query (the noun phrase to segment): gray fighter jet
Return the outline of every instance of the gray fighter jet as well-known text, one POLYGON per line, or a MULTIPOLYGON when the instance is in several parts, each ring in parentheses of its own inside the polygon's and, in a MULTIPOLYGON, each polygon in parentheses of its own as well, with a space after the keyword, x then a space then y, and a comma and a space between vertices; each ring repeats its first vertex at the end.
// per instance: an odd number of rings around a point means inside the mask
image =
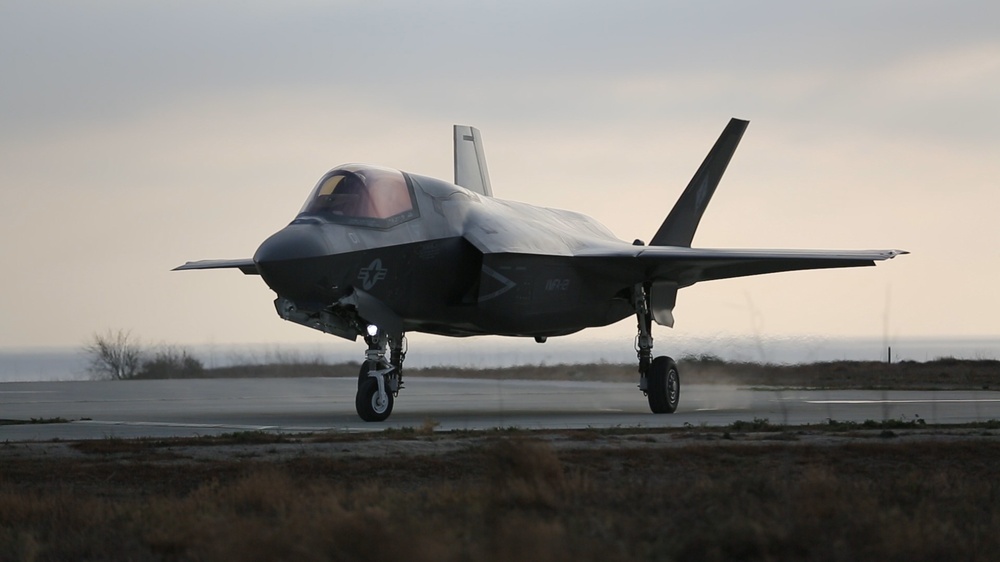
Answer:
POLYGON ((675 362, 667 356, 652 357, 652 322, 672 327, 677 290, 704 281, 797 270, 867 266, 907 252, 896 250, 861 251, 702 249, 690 247, 696 228, 749 122, 732 118, 649 244, 621 241, 597 221, 582 214, 494 198, 479 130, 465 126, 454 126, 454 183, 377 166, 354 164, 340 166, 323 175, 292 222, 263 242, 252 259, 191 261, 176 270, 232 268, 260 276, 276 294, 275 307, 280 318, 354 341, 361 335, 367 345, 366 359, 360 369, 356 402, 357 413, 366 421, 383 421, 389 416, 402 385, 407 331, 458 337, 485 335, 530 337, 541 343, 549 337, 567 335, 589 327, 605 326, 634 315, 636 319, 639 386, 654 413, 672 413, 679 406, 680 380, 675 362))

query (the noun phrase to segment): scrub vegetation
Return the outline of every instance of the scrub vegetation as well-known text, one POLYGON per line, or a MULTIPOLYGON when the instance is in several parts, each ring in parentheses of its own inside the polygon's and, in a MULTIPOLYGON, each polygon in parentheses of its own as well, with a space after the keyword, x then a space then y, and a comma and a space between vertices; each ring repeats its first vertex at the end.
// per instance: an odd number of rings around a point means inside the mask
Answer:
MULTIPOLYGON (((974 389, 979 390, 1000 389, 1000 360, 986 359, 969 360, 946 357, 924 362, 835 361, 804 364, 775 364, 724 360, 713 355, 683 356, 677 361, 683 384, 716 384, 831 389, 974 389)), ((307 357, 296 353, 271 352, 258 356, 236 357, 230 366, 208 368, 183 347, 167 345, 151 346, 144 344, 129 331, 110 331, 94 335, 84 350, 90 359, 89 370, 97 378, 114 379, 239 378, 356 377, 361 365, 357 362, 330 364, 318 356, 307 357)), ((638 376, 635 364, 597 364, 524 365, 498 368, 429 367, 405 369, 406 377, 486 378, 500 379, 634 382, 638 376)))
MULTIPOLYGON (((981 390, 1000 389, 1000 361, 943 358, 925 362, 904 361, 891 364, 872 361, 840 361, 790 365, 724 361, 715 357, 682 357, 678 362, 683 384, 718 384, 765 387, 834 389, 910 389, 931 390, 966 389, 981 390)), ((305 358, 294 355, 276 355, 224 367, 208 368, 182 348, 163 347, 141 353, 138 365, 128 379, 212 378, 356 377, 360 367, 358 362, 330 364, 319 358, 305 358)), ((557 365, 528 365, 483 369, 448 367, 409 368, 405 370, 405 377, 485 378, 507 380, 549 380, 633 382, 638 378, 636 366, 631 364, 561 364, 557 365)), ((105 371, 100 378, 119 378, 105 371)))
MULTIPOLYGON (((713 356, 679 358, 678 366, 683 384, 718 384, 767 387, 885 389, 1000 389, 1000 360, 968 360, 945 358, 924 362, 904 361, 892 364, 874 361, 839 361, 804 364, 775 364, 725 361, 713 356)), ((506 379, 584 380, 622 382, 634 382, 637 376, 636 365, 592 364, 586 365, 522 366, 480 370, 440 367, 407 371, 408 376, 476 377, 506 379)))
POLYGON ((155 347, 146 346, 127 330, 109 331, 102 334, 94 334, 84 350, 89 359, 88 370, 93 377, 100 379, 125 380, 134 379, 192 378, 204 376, 204 367, 202 362, 180 347, 163 345, 155 347))
POLYGON ((527 432, 522 431, 476 432, 447 437, 420 429, 362 436, 347 434, 295 437, 255 433, 189 440, 109 440, 62 445, 74 455, 13 454, 30 444, 6 444, 0 471, 0 560, 498 560, 988 560, 1000 553, 1000 440, 991 428, 968 428, 962 439, 923 430, 904 439, 863 432, 853 438, 804 436, 803 431, 757 423, 718 429, 527 432), (227 445, 244 453, 194 459, 190 451, 227 445), (792 442, 767 438, 777 433, 803 439, 792 442), (434 451, 444 440, 459 446, 434 451))

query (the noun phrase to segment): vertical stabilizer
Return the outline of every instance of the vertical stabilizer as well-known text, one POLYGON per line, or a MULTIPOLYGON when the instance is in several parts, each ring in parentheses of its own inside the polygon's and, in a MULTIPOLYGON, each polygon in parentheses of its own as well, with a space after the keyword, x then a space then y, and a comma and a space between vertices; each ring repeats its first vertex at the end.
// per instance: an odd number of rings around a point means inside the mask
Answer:
POLYGON ((454 160, 455 184, 486 196, 493 195, 488 173, 481 135, 478 129, 468 126, 454 125, 454 160))
POLYGON ((669 246, 690 247, 696 230, 703 214, 742 137, 749 122, 733 118, 724 130, 663 223, 650 242, 654 246, 669 246))

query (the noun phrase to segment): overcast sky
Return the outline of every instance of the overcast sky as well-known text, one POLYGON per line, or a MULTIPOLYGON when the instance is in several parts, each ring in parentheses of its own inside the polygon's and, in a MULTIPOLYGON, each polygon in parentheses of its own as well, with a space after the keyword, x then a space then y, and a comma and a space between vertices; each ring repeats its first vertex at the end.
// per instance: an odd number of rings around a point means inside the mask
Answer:
MULTIPOLYGON (((168 271, 193 259, 250 257, 263 239, 289 222, 321 174, 342 162, 366 162, 451 179, 451 124, 469 124, 481 128, 496 196, 591 214, 624 240, 651 237, 730 116, 752 121, 693 243, 700 247, 902 249, 914 252, 873 268, 781 274, 700 284, 680 292, 674 331, 657 328, 658 347, 671 336, 998 336, 1000 265, 996 219, 1000 203, 1000 5, 996 1, 686 2, 373 2, 19 2, 0 3, 0 347, 78 345, 99 330, 124 328, 148 340, 184 344, 266 342, 356 345, 278 319, 262 280, 232 271, 168 271)), ((627 320, 612 327, 572 337, 620 338, 630 346, 635 322, 627 320)))

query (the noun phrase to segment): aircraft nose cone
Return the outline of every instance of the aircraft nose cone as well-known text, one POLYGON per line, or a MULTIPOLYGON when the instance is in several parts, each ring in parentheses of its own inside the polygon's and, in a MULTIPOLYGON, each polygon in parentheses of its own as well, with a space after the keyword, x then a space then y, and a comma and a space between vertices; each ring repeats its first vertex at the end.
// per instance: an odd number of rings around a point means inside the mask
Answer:
POLYGON ((320 257, 331 253, 325 239, 320 231, 313 225, 291 225, 272 235, 260 245, 253 259, 255 263, 260 264, 320 257))

